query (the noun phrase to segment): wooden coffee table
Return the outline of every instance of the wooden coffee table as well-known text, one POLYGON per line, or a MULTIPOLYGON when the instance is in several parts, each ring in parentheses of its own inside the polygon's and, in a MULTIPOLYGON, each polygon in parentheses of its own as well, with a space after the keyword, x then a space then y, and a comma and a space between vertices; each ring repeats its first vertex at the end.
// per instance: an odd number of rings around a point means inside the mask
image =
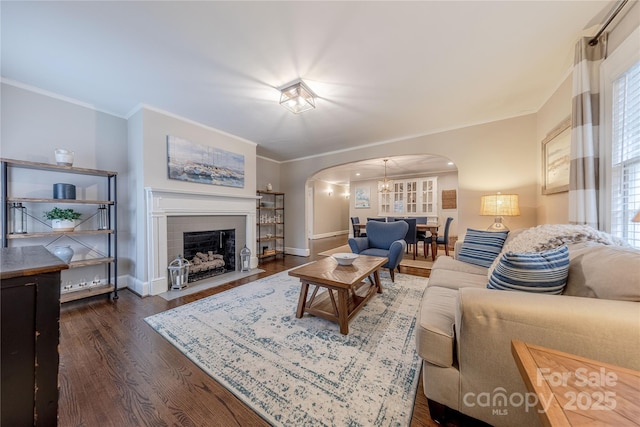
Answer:
POLYGON ((387 258, 360 255, 351 266, 340 266, 332 256, 294 269, 289 271, 289 275, 300 278, 301 288, 297 310, 296 317, 301 318, 305 312, 338 323, 342 334, 348 334, 348 323, 352 318, 376 292, 381 294, 382 290, 378 270, 387 262, 387 258), (309 285, 316 285, 311 296, 307 301, 309 285), (318 294, 319 288, 325 288, 325 291, 318 294), (368 277, 369 283, 364 282, 368 277), (337 298, 333 293, 337 291, 337 298))

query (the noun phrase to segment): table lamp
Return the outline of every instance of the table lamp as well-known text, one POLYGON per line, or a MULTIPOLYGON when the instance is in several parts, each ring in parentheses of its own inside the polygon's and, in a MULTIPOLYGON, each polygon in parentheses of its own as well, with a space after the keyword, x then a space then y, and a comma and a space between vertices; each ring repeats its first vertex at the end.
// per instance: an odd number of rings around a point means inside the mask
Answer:
POLYGON ((491 226, 486 229, 489 231, 506 231, 510 230, 502 223, 504 216, 520 216, 518 194, 499 194, 487 195, 481 197, 481 204, 480 215, 487 216, 495 216, 495 221, 491 226))

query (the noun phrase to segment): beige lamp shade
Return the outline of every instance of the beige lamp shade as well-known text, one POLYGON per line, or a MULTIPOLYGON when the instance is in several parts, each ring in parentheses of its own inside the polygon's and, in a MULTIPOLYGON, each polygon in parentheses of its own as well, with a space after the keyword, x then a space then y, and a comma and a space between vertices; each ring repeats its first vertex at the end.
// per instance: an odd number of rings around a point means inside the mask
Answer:
POLYGON ((493 195, 486 195, 481 197, 481 206, 480 215, 491 216, 520 216, 519 201, 519 196, 516 194, 495 194, 493 195))
POLYGON ((519 202, 519 198, 517 194, 494 194, 490 195, 481 196, 481 204, 480 215, 487 216, 494 216, 496 221, 487 229, 490 231, 505 231, 509 229, 502 223, 503 216, 520 216, 519 202))
POLYGON ((640 211, 638 211, 632 220, 632 222, 640 222, 640 211))

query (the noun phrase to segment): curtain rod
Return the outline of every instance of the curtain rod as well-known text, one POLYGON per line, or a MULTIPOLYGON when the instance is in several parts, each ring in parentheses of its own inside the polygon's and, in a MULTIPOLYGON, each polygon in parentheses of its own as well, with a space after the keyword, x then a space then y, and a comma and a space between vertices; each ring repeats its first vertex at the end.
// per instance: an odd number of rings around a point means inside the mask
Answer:
POLYGON ((594 37, 590 39, 589 44, 590 46, 594 46, 598 44, 598 39, 612 21, 618 14, 626 4, 629 0, 622 0, 606 21, 601 28, 594 37))

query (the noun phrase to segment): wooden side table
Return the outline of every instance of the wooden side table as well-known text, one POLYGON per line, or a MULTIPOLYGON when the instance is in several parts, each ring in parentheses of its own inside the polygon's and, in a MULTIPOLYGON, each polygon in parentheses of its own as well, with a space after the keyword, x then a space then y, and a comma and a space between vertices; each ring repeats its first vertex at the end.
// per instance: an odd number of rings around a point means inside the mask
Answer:
POLYGON ((601 426, 640 426, 640 372, 531 344, 514 339, 511 344, 513 356, 528 390, 537 395, 537 407, 543 426, 576 426, 580 425, 601 426))

